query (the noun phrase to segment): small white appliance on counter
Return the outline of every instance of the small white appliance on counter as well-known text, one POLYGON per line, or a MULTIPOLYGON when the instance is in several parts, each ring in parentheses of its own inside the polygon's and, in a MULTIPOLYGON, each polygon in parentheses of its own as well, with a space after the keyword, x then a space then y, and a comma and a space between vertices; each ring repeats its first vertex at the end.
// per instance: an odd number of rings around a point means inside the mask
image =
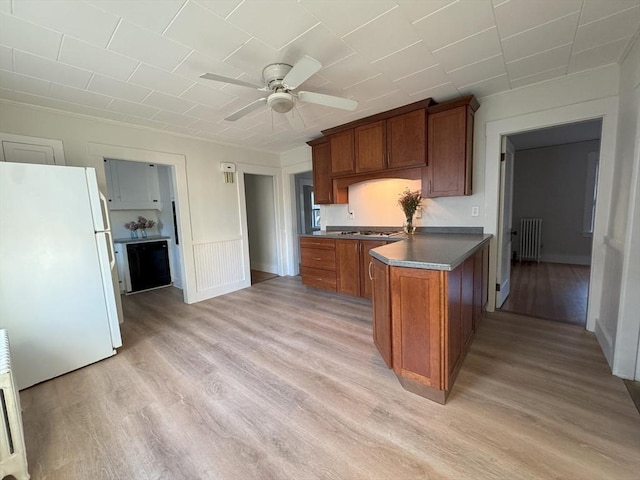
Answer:
POLYGON ((0 327, 8 330, 11 339, 12 359, 17 387, 22 389, 109 357, 122 345, 112 275, 115 264, 105 198, 99 192, 94 169, 88 168, 10 163, 0 162, 0 327))

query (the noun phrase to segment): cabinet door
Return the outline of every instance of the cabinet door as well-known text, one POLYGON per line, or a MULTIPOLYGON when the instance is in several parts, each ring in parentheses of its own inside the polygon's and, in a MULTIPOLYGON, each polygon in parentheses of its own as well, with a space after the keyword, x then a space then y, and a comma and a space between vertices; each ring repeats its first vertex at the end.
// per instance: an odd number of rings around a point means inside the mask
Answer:
POLYGON ((376 259, 370 257, 371 263, 371 270, 373 286, 372 291, 373 323, 373 339, 376 346, 386 365, 391 369, 393 358, 391 324, 391 310, 389 276, 389 267, 376 259))
POLYGON ((336 134, 331 136, 329 141, 330 143, 331 171, 332 175, 342 175, 354 173, 355 171, 354 138, 354 130, 348 130, 348 131, 336 134))
POLYGON ((470 256, 462 265, 461 306, 461 330, 462 338, 461 338, 463 350, 466 350, 467 345, 471 340, 474 332, 473 321, 474 317, 473 313, 474 293, 474 257, 470 256))
POLYGON ((360 296, 360 241, 352 239, 340 239, 335 241, 336 249, 336 262, 337 292, 354 296, 360 296))
POLYGON ((362 126, 355 129, 355 147, 356 173, 380 171, 386 169, 386 134, 385 121, 380 121, 362 126))
POLYGON ((393 370, 399 375, 436 389, 442 389, 441 360, 442 331, 441 326, 443 315, 441 306, 442 272, 438 271, 396 267, 392 267, 390 287, 391 292, 393 370))
POLYGON ((426 113, 424 109, 397 116, 387 120, 387 134, 388 168, 397 168, 415 166, 426 166, 426 113))
POLYGON ((459 366, 462 356, 463 349, 462 336, 462 298, 461 294, 462 274, 462 267, 458 267, 452 271, 447 273, 447 292, 448 310, 447 314, 448 332, 448 349, 447 360, 448 364, 447 368, 448 376, 445 380, 443 388, 448 389, 450 384, 450 380, 459 366))
POLYGON ((361 240, 360 259, 361 259, 360 270, 360 296, 366 298, 372 299, 372 287, 373 289, 372 281, 370 277, 370 263, 372 259, 369 254, 370 250, 387 244, 387 242, 383 240, 361 240))
POLYGON ((115 160, 107 160, 107 185, 110 196, 110 208, 114 210, 143 209, 161 209, 157 166, 153 164, 115 160))
POLYGON ((427 143, 428 155, 428 175, 427 196, 431 197, 467 195, 471 193, 472 117, 471 109, 466 106, 462 106, 428 115, 428 139, 427 143))
POLYGON ((314 199, 316 204, 331 204, 333 199, 332 195, 331 162, 329 142, 312 146, 313 182, 314 180, 314 199))

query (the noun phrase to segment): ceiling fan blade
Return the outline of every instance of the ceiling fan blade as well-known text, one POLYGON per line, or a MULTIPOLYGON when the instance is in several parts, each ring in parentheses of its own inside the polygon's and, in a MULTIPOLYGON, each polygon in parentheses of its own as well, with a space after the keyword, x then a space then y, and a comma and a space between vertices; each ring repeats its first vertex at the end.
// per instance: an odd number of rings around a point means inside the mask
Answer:
POLYGON ((305 55, 296 63, 281 82, 289 89, 295 89, 322 68, 322 64, 317 60, 309 56, 305 55))
POLYGON ((266 104, 268 98, 261 98, 249 104, 237 111, 225 118, 224 120, 229 121, 235 121, 254 110, 266 104))
POLYGON ((337 108, 350 111, 354 111, 358 106, 358 102, 354 100, 345 98, 312 92, 301 91, 296 94, 300 100, 305 102, 337 108))
POLYGON ((257 84, 240 80, 233 78, 215 74, 210 73, 207 73, 200 75, 200 78, 227 83, 258 89, 261 89, 265 86, 257 84))

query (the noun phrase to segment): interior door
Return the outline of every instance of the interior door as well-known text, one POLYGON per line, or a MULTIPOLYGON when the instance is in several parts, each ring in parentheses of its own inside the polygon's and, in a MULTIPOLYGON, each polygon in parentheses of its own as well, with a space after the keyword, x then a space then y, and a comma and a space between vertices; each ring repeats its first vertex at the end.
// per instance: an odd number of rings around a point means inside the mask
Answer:
POLYGON ((497 277, 496 302, 496 308, 500 308, 510 293, 510 285, 511 255, 512 247, 511 243, 512 221, 513 186, 514 147, 507 137, 503 137, 503 152, 501 160, 500 201, 500 212, 498 238, 498 254, 497 277))

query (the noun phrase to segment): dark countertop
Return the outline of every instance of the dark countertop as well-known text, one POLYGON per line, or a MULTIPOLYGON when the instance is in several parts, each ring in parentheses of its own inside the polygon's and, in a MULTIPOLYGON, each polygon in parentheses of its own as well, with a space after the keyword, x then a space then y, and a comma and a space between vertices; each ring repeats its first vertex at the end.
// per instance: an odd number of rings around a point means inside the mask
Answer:
POLYGON ((426 233, 428 234, 401 235, 394 237, 405 241, 395 242, 370 250, 370 254, 375 258, 390 266, 449 271, 453 270, 493 237, 489 234, 476 234, 426 233))
MULTIPOLYGON (((311 237, 316 238, 320 237, 324 238, 343 239, 361 239, 380 240, 397 241, 404 238, 404 233, 394 230, 392 235, 375 235, 367 234, 369 235, 353 234, 342 234, 341 231, 316 231, 311 234, 301 234, 300 237, 311 237)), ((357 227, 351 231, 359 230, 357 227)), ((363 230, 367 229, 360 229, 363 230)))
POLYGON ((168 236, 162 236, 156 235, 158 236, 149 236, 146 238, 136 238, 138 239, 130 238, 125 238, 113 239, 114 243, 124 244, 135 243, 140 243, 153 241, 164 240, 169 240, 172 238, 168 236))

